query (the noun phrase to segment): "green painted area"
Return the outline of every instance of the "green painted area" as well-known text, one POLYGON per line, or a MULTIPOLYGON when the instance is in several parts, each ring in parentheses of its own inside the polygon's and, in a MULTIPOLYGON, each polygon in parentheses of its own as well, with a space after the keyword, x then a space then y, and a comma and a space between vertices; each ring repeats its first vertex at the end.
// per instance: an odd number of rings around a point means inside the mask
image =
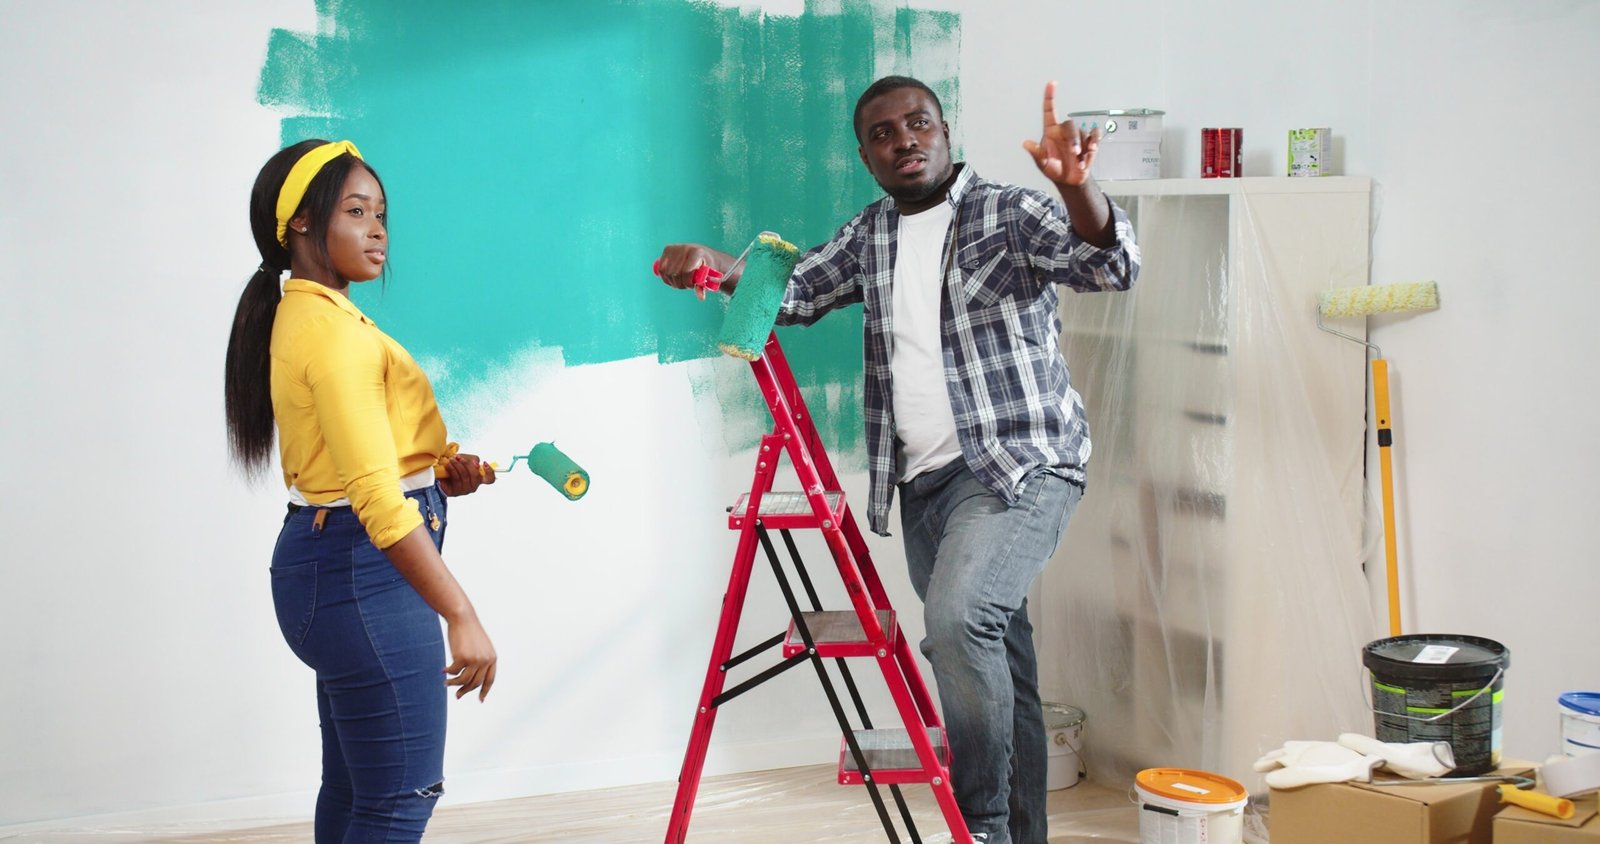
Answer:
MULTIPOLYGON (((532 348, 559 348, 568 366, 654 355, 663 363, 715 356, 723 303, 667 289, 650 274, 662 244, 696 240, 736 254, 762 229, 807 248, 882 194, 858 161, 850 120, 855 98, 878 75, 916 74, 938 90, 952 119, 956 113, 959 16, 859 0, 809 4, 799 16, 773 15, 681 0, 507 0, 452 4, 400 0, 317 0, 317 33, 272 32, 257 99, 284 112, 282 142, 318 137, 352 139, 384 179, 390 205, 391 258, 389 283, 359 288, 356 302, 428 366, 444 411, 532 348)), ((832 448, 845 458, 862 453, 860 311, 855 308, 780 335, 832 448)), ((753 388, 719 381, 714 390, 729 416, 766 414, 753 388)), ((754 442, 740 433, 732 449, 754 442)))

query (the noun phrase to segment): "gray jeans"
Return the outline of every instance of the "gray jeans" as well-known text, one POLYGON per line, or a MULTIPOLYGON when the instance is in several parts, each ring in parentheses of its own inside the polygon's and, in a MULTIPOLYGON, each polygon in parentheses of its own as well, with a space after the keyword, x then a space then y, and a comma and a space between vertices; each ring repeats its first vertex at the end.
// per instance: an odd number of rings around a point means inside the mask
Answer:
POLYGON ((1058 545, 1083 490, 1057 475, 1041 471, 1029 477, 1018 502, 1012 506, 986 488, 959 459, 900 485, 902 525, 910 579, 923 603, 927 635, 920 646, 932 665, 950 743, 953 791, 971 833, 986 835, 988 844, 1047 844, 1045 784, 1047 753, 1031 628, 1025 596, 1058 545))

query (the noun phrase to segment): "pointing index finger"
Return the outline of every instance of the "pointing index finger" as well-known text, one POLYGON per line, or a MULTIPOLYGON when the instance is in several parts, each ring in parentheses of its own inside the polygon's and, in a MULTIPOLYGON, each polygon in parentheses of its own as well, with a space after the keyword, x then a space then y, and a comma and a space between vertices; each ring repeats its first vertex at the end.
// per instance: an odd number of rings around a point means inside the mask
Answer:
POLYGON ((1043 107, 1044 128, 1047 130, 1058 124, 1055 111, 1054 100, 1057 83, 1053 80, 1046 83, 1044 94, 1043 107))

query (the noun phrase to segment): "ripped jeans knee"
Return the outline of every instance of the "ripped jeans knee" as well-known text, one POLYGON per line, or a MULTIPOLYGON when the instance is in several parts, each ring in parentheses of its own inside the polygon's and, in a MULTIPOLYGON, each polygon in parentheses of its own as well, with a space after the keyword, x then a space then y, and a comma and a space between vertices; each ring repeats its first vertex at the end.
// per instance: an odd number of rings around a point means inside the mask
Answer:
POLYGON ((435 799, 445 794, 442 780, 431 785, 415 789, 414 794, 418 797, 430 799, 435 799))

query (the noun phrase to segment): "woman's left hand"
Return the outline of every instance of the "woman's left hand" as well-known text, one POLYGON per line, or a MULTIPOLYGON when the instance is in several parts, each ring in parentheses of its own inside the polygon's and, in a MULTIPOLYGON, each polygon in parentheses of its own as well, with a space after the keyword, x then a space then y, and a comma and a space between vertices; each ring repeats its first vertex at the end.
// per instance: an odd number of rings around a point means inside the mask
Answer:
POLYGON ((438 481, 439 487, 447 496, 456 497, 473 493, 482 485, 495 483, 495 471, 488 463, 481 461, 478 456, 469 454, 457 454, 450 458, 447 467, 447 474, 438 481))

